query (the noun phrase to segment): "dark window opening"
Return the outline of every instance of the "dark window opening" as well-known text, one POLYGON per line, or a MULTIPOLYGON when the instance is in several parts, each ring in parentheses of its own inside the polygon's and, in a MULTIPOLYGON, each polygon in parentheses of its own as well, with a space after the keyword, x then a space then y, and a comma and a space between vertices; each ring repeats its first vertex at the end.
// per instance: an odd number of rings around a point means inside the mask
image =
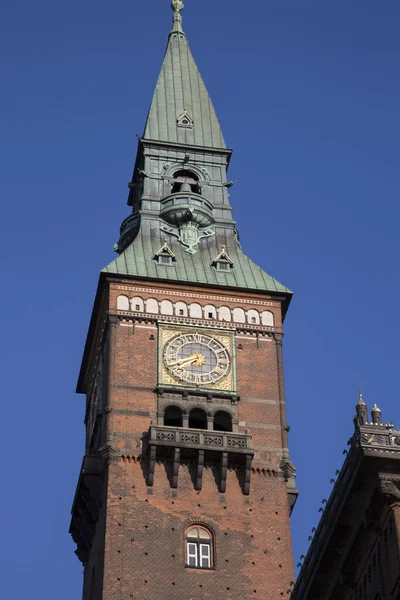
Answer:
POLYGON ((219 411, 215 413, 214 420, 214 430, 228 432, 232 432, 232 418, 230 414, 224 411, 219 411))
POLYGON ((135 305, 135 310, 138 311, 140 311, 140 305, 138 304, 135 305))
POLYGON ((171 265, 173 261, 172 256, 166 255, 159 255, 158 258, 158 262, 161 264, 167 265, 171 265))
POLYGON ((172 186, 172 193, 185 192, 192 192, 197 194, 201 194, 198 177, 194 173, 185 170, 181 170, 174 174, 174 182, 172 186))
POLYGON ((165 410, 164 417, 164 425, 174 427, 182 427, 183 425, 182 410, 178 407, 174 406, 170 406, 165 410))
POLYGON ((184 310, 183 309, 179 309, 179 314, 180 316, 184 316, 184 310))
POLYGON ((251 317, 251 321, 252 323, 256 323, 256 317, 251 317))
POLYGON ((207 429, 207 417, 206 412, 201 409, 194 408, 190 413, 189 418, 189 428, 202 429, 207 429))
POLYGON ((208 313, 208 318, 213 319, 214 318, 214 314, 211 312, 208 313))

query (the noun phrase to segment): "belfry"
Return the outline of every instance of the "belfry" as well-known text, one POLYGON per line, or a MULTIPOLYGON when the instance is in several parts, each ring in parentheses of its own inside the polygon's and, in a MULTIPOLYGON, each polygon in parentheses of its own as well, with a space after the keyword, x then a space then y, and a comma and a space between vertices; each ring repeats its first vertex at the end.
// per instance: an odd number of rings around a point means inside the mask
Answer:
POLYGON ((295 470, 289 456, 282 360, 283 321, 292 296, 291 291, 254 263, 243 251, 229 201, 230 182, 227 175, 232 150, 226 147, 215 109, 192 55, 182 25, 182 0, 173 0, 173 26, 142 137, 139 142, 128 198, 131 214, 123 221, 115 248, 118 255, 100 274, 77 390, 86 396, 86 448, 72 511, 71 533, 84 568, 83 600, 209 600, 276 600, 286 594, 294 579, 289 519, 296 497, 295 470))

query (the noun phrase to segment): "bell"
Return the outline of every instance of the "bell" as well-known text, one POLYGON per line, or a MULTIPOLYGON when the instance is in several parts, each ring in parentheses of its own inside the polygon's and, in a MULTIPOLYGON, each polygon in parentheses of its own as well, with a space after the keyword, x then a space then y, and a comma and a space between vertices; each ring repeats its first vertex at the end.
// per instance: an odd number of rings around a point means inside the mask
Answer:
POLYGON ((191 186, 188 182, 183 182, 185 183, 182 183, 180 188, 180 192, 190 192, 192 191, 191 186))

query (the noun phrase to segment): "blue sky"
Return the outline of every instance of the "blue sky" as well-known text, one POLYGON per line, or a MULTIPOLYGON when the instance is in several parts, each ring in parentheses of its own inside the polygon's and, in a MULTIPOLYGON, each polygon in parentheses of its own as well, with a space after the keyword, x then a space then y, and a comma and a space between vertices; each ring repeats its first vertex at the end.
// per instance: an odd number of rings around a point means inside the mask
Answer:
MULTIPOLYGON (((398 403, 399 271, 399 237, 400 39, 398 33, 400 6, 397 0, 339 0, 335 2, 264 0, 186 1, 184 24, 193 52, 214 101, 228 145, 234 149, 229 177, 237 181, 230 194, 244 249, 261 266, 296 292, 286 322, 285 363, 291 449, 301 494, 292 519, 295 563, 307 548, 309 531, 318 522, 320 499, 329 495, 331 476, 343 461, 342 451, 352 432, 352 420, 359 384, 370 407, 377 401, 385 419, 400 424, 398 403)), ((4 5, 0 25, 0 65, 1 69, 0 120, 1 268, 3 276, 1 303, 2 358, 3 492, 0 500, 2 589, 8 600, 36 597, 63 600, 81 597, 81 568, 68 535, 69 515, 82 456, 84 399, 73 395, 99 271, 111 260, 120 223, 127 214, 126 198, 136 150, 136 134, 141 134, 164 51, 172 16, 168 0, 145 2, 95 0, 60 2, 20 0, 4 5)))

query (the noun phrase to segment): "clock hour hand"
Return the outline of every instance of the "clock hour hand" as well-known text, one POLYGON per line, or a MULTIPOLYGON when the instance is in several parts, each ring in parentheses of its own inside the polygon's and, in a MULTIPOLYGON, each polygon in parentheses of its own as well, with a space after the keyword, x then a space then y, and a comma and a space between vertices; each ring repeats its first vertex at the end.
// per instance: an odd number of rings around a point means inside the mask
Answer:
POLYGON ((178 366, 189 363, 195 362, 197 359, 197 357, 195 356, 190 356, 184 359, 181 359, 172 363, 168 363, 168 365, 169 367, 178 366))

